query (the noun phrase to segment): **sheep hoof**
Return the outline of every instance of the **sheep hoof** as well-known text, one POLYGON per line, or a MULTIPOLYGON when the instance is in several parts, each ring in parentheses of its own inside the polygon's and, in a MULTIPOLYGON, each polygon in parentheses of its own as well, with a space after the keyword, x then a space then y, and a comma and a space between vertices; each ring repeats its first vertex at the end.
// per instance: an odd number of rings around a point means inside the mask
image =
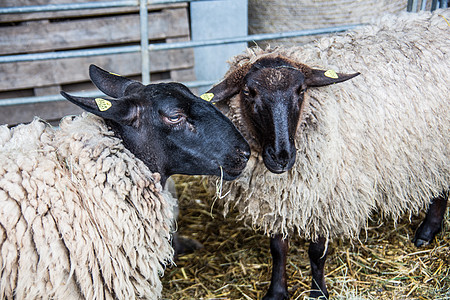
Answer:
POLYGON ((179 236, 178 235, 174 235, 173 242, 173 246, 175 253, 175 258, 179 257, 178 256, 187 254, 192 253, 199 249, 203 248, 203 245, 199 242, 193 239, 188 238, 179 236))
POLYGON ((429 244, 433 241, 435 237, 441 230, 441 226, 433 226, 427 223, 428 222, 423 222, 420 226, 416 232, 413 242, 416 247, 421 247, 425 246, 429 244))
POLYGON ((418 247, 422 247, 428 245, 430 242, 431 241, 427 241, 422 239, 415 239, 414 242, 415 246, 418 247))
POLYGON ((329 299, 329 297, 328 292, 325 293, 319 290, 312 290, 309 297, 314 299, 325 300, 329 299))
POLYGON ((261 299, 264 300, 285 300, 289 299, 289 296, 285 294, 278 294, 274 295, 266 295, 261 299))
POLYGON ((286 290, 275 292, 272 290, 270 288, 266 295, 261 299, 264 300, 285 300, 289 299, 289 295, 287 291, 286 290))

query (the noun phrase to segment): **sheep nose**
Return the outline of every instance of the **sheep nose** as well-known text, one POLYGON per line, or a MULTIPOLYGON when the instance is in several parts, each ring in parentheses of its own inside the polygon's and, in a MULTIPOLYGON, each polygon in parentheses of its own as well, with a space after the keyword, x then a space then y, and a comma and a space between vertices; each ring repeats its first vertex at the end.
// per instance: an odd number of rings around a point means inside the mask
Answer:
POLYGON ((238 147, 237 151, 240 157, 246 160, 248 160, 250 157, 251 153, 249 149, 239 149, 238 147))
POLYGON ((285 168, 288 164, 290 160, 290 156, 288 151, 284 149, 281 150, 277 152, 271 147, 269 147, 268 146, 267 151, 273 162, 278 164, 281 168, 285 168))

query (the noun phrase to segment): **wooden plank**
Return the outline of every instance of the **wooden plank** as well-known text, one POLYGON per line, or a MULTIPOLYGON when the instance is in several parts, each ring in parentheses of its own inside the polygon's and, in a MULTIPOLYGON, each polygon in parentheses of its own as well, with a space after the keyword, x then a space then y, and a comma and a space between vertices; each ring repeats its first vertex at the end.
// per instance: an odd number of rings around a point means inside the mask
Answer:
POLYGON ((68 101, 60 101, 56 102, 52 102, 21 105, 7 106, 0 108, 0 124, 4 124, 15 125, 21 123, 27 123, 32 121, 35 116, 38 116, 43 119, 50 121, 57 120, 66 115, 80 114, 83 110, 77 106, 73 104, 68 101))
POLYGON ((61 87, 60 85, 52 85, 50 86, 34 88, 34 96, 39 96, 52 95, 59 94, 61 87))
MULTIPOLYGON (((0 99, 18 98, 23 97, 31 97, 35 95, 33 89, 29 89, 11 90, 12 89, 9 90, 0 92, 0 99)), ((1 107, 0 109, 1 111, 1 107)))
MULTIPOLYGON (((0 14, 0 24, 3 23, 19 22, 36 20, 51 19, 57 19, 75 17, 82 17, 106 15, 120 14, 135 13, 139 11, 139 6, 131 6, 129 7, 118 7, 99 9, 72 10, 68 11, 45 12, 18 14, 0 14)), ((34 5, 57 4, 61 4, 62 1, 53 0, 51 1, 44 1, 36 0, 24 1, 6 0, 6 4, 2 3, 2 7, 27 6, 34 5)), ((182 3, 149 5, 147 10, 150 12, 175 8, 187 8, 187 3, 181 2, 182 3)), ((80 1, 69 1, 74 3, 93 2, 97 1, 85 0, 80 1)))
POLYGON ((60 11, 54 12, 46 12, 15 14, 0 14, 0 24, 3 24, 3 26, 8 26, 7 22, 8 23, 13 23, 33 21, 40 20, 47 20, 67 18, 76 17, 84 17, 104 15, 110 15, 136 13, 140 10, 136 5, 131 7, 123 7, 115 8, 97 9, 75 10, 60 11))
MULTIPOLYGON (((80 3, 88 3, 97 2, 102 3, 110 0, 1 0, 2 7, 10 7, 31 6, 50 5, 80 3)), ((149 5, 149 8, 159 8, 159 9, 163 8, 180 7, 180 6, 187 7, 187 3, 183 2, 178 3, 168 4, 155 4, 149 5)))
MULTIPOLYGON (((95 64, 110 71, 127 76, 140 74, 141 70, 141 60, 140 53, 135 53, 131 54, 123 54, 54 60, 52 61, 41 61, 0 64, 0 91, 13 90, 40 87, 57 84, 64 84, 84 81, 88 79, 88 68, 90 64, 95 64)), ((194 63, 193 53, 193 49, 176 49, 165 51, 155 51, 150 53, 150 68, 152 72, 159 72, 193 67, 194 63)))
POLYGON ((170 71, 170 75, 171 81, 183 82, 194 81, 195 79, 195 73, 193 68, 188 68, 190 69, 182 69, 172 70, 170 71))
MULTIPOLYGON (((37 116, 48 121, 56 124, 59 119, 67 115, 80 114, 83 110, 67 101, 58 101, 56 102, 51 102, 31 104, 17 105, 2 107, 0 110, 0 125, 3 124, 15 125, 21 123, 26 123, 32 121, 35 116, 37 116)), ((53 86, 37 89, 40 95, 53 94, 57 94, 61 90, 71 93, 76 95, 78 91, 83 91, 96 90, 94 86, 91 82, 85 82, 76 84, 63 87, 53 86)), ((195 76, 193 68, 189 68, 169 71, 171 78, 162 80, 166 82, 171 81, 182 81, 186 82, 195 80, 195 76)), ((153 80, 158 79, 158 73, 152 76, 153 80)), ((190 89, 195 93, 196 93, 196 89, 190 89)), ((132 78, 136 80, 141 80, 138 78, 132 78)), ((0 99, 2 95, 0 92, 0 99)))
POLYGON ((58 4, 75 3, 96 2, 104 2, 109 0, 2 0, 2 6, 6 7, 23 6, 41 5, 52 4, 58 4))
MULTIPOLYGON (((29 53, 43 51, 50 51, 108 45, 115 45, 125 43, 140 42, 140 34, 139 15, 135 14, 129 15, 98 18, 75 20, 64 22, 50 22, 46 24, 37 24, 30 22, 22 26, 6 27, 0 27, 0 54, 29 53)), ((184 36, 189 35, 189 30, 187 10, 183 8, 179 8, 153 13, 149 18, 149 39, 163 39, 167 37, 184 36)))
MULTIPOLYGON (((67 101, 58 101, 56 102, 51 102, 8 106, 0 108, 0 125, 3 124, 15 125, 21 123, 26 123, 32 121, 35 116, 37 116, 48 121, 56 124, 59 119, 67 115, 80 114, 83 110, 67 101)), ((65 87, 53 86, 47 88, 43 88, 39 90, 40 95, 55 94, 62 90, 76 95, 77 91, 95 90, 93 84, 89 82, 83 82, 83 83, 65 87)), ((170 71, 171 79, 162 81, 191 81, 195 80, 195 75, 192 67, 187 69, 174 70, 170 71)), ((190 89, 195 93, 197 89, 190 89)), ((157 75, 152 78, 157 79, 157 75)), ((137 77, 136 80, 140 80, 137 77)))
MULTIPOLYGON (((139 44, 139 17, 136 7, 91 10, 24 14, 20 15, 0 15, 0 22, 27 22, 19 24, 0 23, 0 53, 23 53, 69 49, 78 49, 82 47, 94 47, 125 44, 139 44), (88 19, 89 15, 95 17, 88 19), (114 14, 109 16, 104 14, 114 14)), ((116 73, 139 80, 141 70, 140 53, 133 53, 46 61, 0 64, 0 99, 26 96, 54 94, 62 90, 73 92, 95 89, 89 81, 88 66, 92 63, 116 73)), ((177 4, 149 6, 149 25, 150 39, 170 41, 190 40, 189 22, 186 2, 177 4)), ((194 62, 193 49, 178 49, 174 50, 150 52, 152 80, 189 81, 194 80, 193 68, 194 62)), ((67 101, 53 102, 0 107, 0 124, 14 124, 32 121, 35 115, 50 121, 59 120, 62 116, 81 113, 81 109, 67 101)), ((2 0, 2 6, 19 6, 58 3, 92 2, 98 0, 2 0)))
MULTIPOLYGON (((195 81, 196 79, 195 72, 194 68, 188 68, 190 69, 171 70, 170 73, 171 81, 182 82, 186 82, 195 81)), ((195 94, 195 95, 199 95, 199 91, 198 88, 190 88, 191 92, 195 94)))

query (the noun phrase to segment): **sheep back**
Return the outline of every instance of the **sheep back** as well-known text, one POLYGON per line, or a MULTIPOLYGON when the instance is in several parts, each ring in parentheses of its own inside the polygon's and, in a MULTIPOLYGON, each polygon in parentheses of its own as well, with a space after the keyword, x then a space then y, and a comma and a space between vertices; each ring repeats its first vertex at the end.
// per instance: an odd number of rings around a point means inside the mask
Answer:
POLYGON ((36 299, 41 297, 59 299, 132 299, 137 298, 156 299, 160 297, 162 288, 159 276, 164 272, 164 266, 172 261, 173 250, 170 245, 170 228, 172 220, 172 200, 169 195, 162 195, 158 174, 152 174, 147 167, 123 146, 121 140, 115 138, 101 119, 88 113, 78 117, 67 117, 60 122, 60 129, 55 129, 37 118, 30 124, 9 129, 5 126, 0 127, 0 266, 2 270, 0 281, 0 298, 36 299))
POLYGON ((450 68, 450 27, 446 21, 450 19, 450 10, 432 13, 388 15, 375 24, 329 38, 323 38, 317 43, 301 47, 260 49, 255 47, 231 60, 229 73, 264 56, 283 56, 314 68, 331 69, 344 73, 358 71, 361 75, 347 82, 308 90, 308 104, 302 116, 296 138, 297 154, 296 163, 290 171, 282 174, 272 174, 263 164, 260 148, 244 124, 239 105, 239 94, 224 104, 218 102, 218 107, 224 111, 251 144, 252 156, 243 174, 234 182, 225 184, 224 191, 231 190, 225 201, 225 213, 233 206, 237 207, 241 218, 253 227, 269 234, 298 232, 300 236, 314 240, 318 237, 354 236, 367 225, 367 220, 375 209, 395 220, 404 213, 413 214, 428 206, 431 198, 449 187, 450 178, 450 141, 449 137, 450 119, 450 92, 447 75, 450 68))

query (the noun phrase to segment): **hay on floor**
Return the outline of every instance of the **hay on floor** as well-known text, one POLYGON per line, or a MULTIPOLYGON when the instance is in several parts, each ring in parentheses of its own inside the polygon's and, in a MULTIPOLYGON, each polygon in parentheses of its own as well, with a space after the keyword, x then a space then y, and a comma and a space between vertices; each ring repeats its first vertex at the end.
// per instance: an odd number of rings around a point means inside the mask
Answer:
MULTIPOLYGON (((207 192, 199 177, 177 176, 176 180, 180 207, 180 218, 178 222, 178 230, 181 235, 199 240, 205 247, 193 253, 179 257, 176 267, 167 269, 163 281, 164 286, 163 295, 165 299, 261 299, 269 286, 271 263, 268 237, 254 231, 236 220, 236 216, 233 212, 224 218, 218 205, 213 203, 213 195, 207 192)), ((415 230, 419 225, 423 215, 417 217, 410 221, 406 218, 399 221, 396 226, 390 221, 373 220, 367 232, 361 232, 360 241, 336 240, 331 243, 326 265, 326 279, 330 296, 335 299, 450 299, 450 227, 448 223, 450 214, 447 210, 445 228, 431 245, 417 249, 411 242, 415 230)), ((291 299, 308 299, 311 278, 307 251, 308 243, 298 238, 292 238, 290 242, 288 261, 288 282, 291 299)))

